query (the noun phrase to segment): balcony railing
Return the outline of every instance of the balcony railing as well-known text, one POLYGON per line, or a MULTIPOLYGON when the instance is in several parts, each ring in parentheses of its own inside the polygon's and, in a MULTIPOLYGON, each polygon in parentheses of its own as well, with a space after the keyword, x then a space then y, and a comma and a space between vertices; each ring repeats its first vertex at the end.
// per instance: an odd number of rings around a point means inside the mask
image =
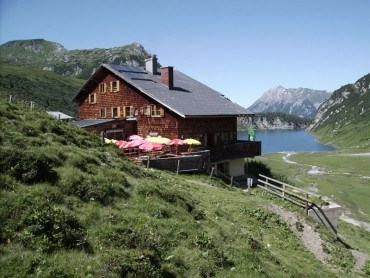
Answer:
POLYGON ((215 146, 210 148, 210 161, 211 163, 228 160, 241 158, 252 157, 261 155, 261 141, 245 141, 239 140, 232 143, 226 143, 221 146, 215 146))

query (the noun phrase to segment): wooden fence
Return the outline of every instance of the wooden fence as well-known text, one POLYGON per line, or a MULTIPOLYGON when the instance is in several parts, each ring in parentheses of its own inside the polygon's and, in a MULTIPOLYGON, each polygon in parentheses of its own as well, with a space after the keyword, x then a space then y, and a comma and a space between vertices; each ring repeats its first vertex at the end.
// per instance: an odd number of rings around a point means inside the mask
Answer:
POLYGON ((313 210, 319 220, 332 231, 334 235, 337 235, 337 231, 336 229, 328 218, 325 213, 322 209, 322 206, 328 202, 323 201, 321 196, 308 191, 302 189, 279 181, 266 176, 260 174, 259 177, 257 187, 258 187, 270 193, 301 207, 305 209, 306 216, 308 216, 309 208, 313 210), (320 205, 316 204, 320 202, 320 205))

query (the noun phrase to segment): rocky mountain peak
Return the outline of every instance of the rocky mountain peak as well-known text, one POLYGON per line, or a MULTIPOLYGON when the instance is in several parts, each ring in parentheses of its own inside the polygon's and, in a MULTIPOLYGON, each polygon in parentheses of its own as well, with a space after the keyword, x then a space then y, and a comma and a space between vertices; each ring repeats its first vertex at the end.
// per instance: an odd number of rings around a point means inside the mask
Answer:
POLYGON ((282 86, 278 86, 278 87, 270 89, 266 92, 254 103, 248 109, 254 112, 280 112, 301 117, 308 118, 312 118, 317 114, 317 109, 325 100, 329 98, 330 95, 331 94, 324 90, 316 90, 304 88, 292 88, 288 89, 282 86))

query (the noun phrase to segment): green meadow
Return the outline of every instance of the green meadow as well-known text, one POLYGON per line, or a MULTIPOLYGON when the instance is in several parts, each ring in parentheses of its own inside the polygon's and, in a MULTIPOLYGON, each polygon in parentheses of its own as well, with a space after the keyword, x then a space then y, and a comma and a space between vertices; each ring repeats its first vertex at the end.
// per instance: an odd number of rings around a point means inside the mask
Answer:
MULTIPOLYGON (((253 189, 250 195, 237 188, 231 188, 219 180, 203 174, 183 175, 140 167, 123 157, 116 146, 103 144, 97 136, 50 117, 44 111, 37 109, 30 111, 28 107, 0 101, 0 269, 2 277, 350 277, 361 277, 370 271, 370 263, 364 264, 362 271, 354 270, 355 260, 349 249, 335 239, 329 231, 316 223, 315 227, 322 237, 329 262, 323 262, 307 249, 280 216, 268 209, 272 202, 303 216, 303 212, 272 196, 262 194, 259 189, 253 189), (333 273, 328 264, 337 269, 333 273)), ((363 246, 370 246, 369 233, 355 226, 345 224, 342 229, 349 243, 357 249, 370 255, 370 250, 363 246)))
POLYGON ((362 153, 340 151, 328 152, 297 153, 289 155, 288 161, 283 160, 284 153, 278 153, 268 154, 256 159, 257 160, 267 164, 271 168, 273 173, 280 175, 287 179, 288 183, 310 190, 314 190, 313 184, 317 184, 318 194, 324 196, 341 205, 345 214, 357 220, 370 223, 370 153, 362 153))

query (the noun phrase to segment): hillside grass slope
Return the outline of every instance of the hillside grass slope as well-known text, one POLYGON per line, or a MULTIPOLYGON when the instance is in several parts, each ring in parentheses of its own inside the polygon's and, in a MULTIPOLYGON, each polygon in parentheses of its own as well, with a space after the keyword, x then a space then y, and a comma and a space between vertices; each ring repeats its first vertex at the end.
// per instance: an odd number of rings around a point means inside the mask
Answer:
POLYGON ((11 41, 4 44, 0 45, 0 59, 4 62, 15 65, 28 68, 33 68, 55 72, 63 76, 72 76, 83 79, 88 79, 95 70, 103 63, 118 64, 126 64, 140 66, 145 65, 145 60, 149 55, 142 45, 135 43, 113 48, 103 48, 67 50, 60 44, 42 39, 33 39, 29 40, 21 40, 11 41))
POLYGON ((370 150, 370 74, 368 74, 358 80, 353 84, 349 84, 342 87, 334 92, 329 100, 322 104, 313 124, 309 129, 322 142, 336 146, 342 149, 355 150, 370 150))
POLYGON ((279 216, 266 208, 272 200, 258 194, 258 189, 248 196, 239 189, 226 187, 222 182, 202 175, 181 175, 139 167, 122 157, 114 145, 102 145, 99 138, 73 126, 50 117, 43 111, 9 103, 2 99, 0 103, 0 223, 0 261, 2 277, 239 277, 335 277, 350 273, 354 262, 343 247, 328 236, 327 245, 332 257, 332 262, 320 262, 304 246, 279 216), (334 274, 326 264, 335 264, 338 269, 334 274))
POLYGON ((84 84, 85 80, 62 76, 55 73, 34 69, 23 68, 16 66, 0 62, 0 98, 8 98, 11 94, 14 100, 31 102, 29 101, 34 101, 35 105, 50 111, 60 111, 74 117, 78 117, 78 107, 76 103, 72 102, 72 99, 80 87, 84 84))

